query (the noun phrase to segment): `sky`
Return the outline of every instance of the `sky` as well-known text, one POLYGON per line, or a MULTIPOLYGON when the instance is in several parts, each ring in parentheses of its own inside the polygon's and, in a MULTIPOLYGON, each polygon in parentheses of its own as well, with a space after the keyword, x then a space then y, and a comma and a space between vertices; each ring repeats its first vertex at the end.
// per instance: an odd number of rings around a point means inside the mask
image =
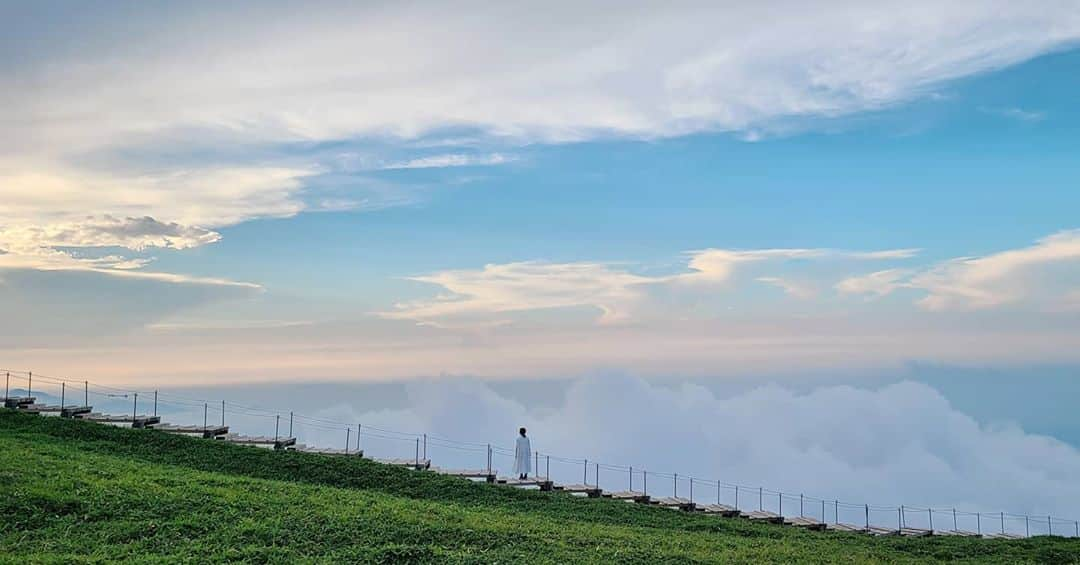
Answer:
MULTIPOLYGON (((906 404, 960 426, 972 441, 1015 459, 1034 449, 1065 469, 1077 469, 1080 432, 1067 404, 1080 363, 1080 173, 1075 160, 1080 123, 1080 2, 908 2, 608 3, 436 3, 138 2, 0 2, 0 358, 6 367, 127 386, 230 390, 328 383, 355 417, 376 408, 345 393, 396 385, 402 425, 428 394, 444 393, 468 411, 483 398, 497 398, 508 426, 515 409, 542 423, 552 410, 574 414, 574 391, 622 382, 676 412, 699 401, 703 413, 808 403, 906 404)), ((554 432, 570 450, 600 446, 601 436, 554 432)), ((962 448, 935 445, 927 451, 970 462, 962 448)), ((1023 480, 1030 468, 991 477, 987 485, 1023 480)), ((855 469, 870 460, 835 451, 836 461, 855 469)), ((916 471, 881 463, 882 480, 916 471)), ((802 436, 784 437, 798 454, 814 448, 802 436)), ((1030 491, 1018 488, 995 499, 1030 500, 1030 491)), ((418 423, 464 429, 454 422, 420 418, 418 423)), ((957 485, 975 472, 955 463, 957 485)), ((841 488, 852 481, 823 479, 819 487, 841 488)), ((753 476, 776 461, 742 468, 753 476)), ((634 397, 616 415, 634 414, 634 397)), ((628 448, 611 456, 646 457, 628 448)))

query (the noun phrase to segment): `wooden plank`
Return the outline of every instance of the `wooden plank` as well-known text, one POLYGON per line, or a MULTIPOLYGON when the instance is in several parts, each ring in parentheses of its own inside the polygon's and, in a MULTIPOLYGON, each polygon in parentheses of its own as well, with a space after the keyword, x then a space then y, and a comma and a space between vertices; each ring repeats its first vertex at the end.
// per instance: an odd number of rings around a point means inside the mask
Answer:
POLYGON ((135 428, 145 428, 160 423, 160 417, 153 416, 112 415, 93 412, 75 415, 75 417, 81 419, 106 424, 128 424, 135 428))
POLYGON ((672 497, 664 497, 660 498, 654 499, 650 503, 663 507, 691 511, 695 509, 696 505, 689 500, 684 498, 672 497))
POLYGON ((618 500, 623 500, 640 503, 650 503, 651 497, 641 492, 633 491, 617 491, 619 492, 603 493, 604 497, 610 498, 618 500))
POLYGON ((496 470, 489 471, 485 469, 449 469, 437 467, 432 467, 430 470, 438 474, 466 478, 481 478, 493 483, 497 474, 496 470))
POLYGON ((760 510, 758 511, 742 512, 740 516, 755 521, 760 521, 770 523, 783 524, 783 517, 777 514, 767 511, 760 510))
POLYGON ((590 498, 597 498, 601 496, 603 492, 599 487, 590 485, 574 484, 569 485, 553 485, 553 489, 559 491, 575 494, 584 494, 590 498))
POLYGON ((996 539, 1015 540, 1024 539, 1024 536, 1008 533, 993 533, 983 536, 989 539, 996 539))
POLYGON ((825 524, 813 518, 805 517, 788 517, 784 519, 784 524, 816 531, 824 530, 826 526, 825 524))
POLYGON ((19 405, 17 409, 24 412, 39 414, 54 414, 63 417, 71 417, 92 412, 91 406, 66 405, 62 407, 58 405, 49 405, 32 403, 19 405))
POLYGON ((4 402, 4 408, 15 409, 23 405, 36 403, 36 397, 5 397, 4 402))
POLYGON ((183 435, 194 435, 209 439, 219 436, 228 434, 229 430, 229 426, 187 426, 167 424, 162 423, 153 425, 153 429, 167 433, 183 435))
POLYGON ((719 515, 725 517, 737 517, 740 513, 738 510, 731 506, 720 504, 707 504, 703 505, 698 505, 695 509, 705 513, 719 515))
POLYGON ((288 450, 321 455, 334 456, 357 457, 363 457, 363 451, 346 451, 345 449, 335 448, 321 448, 312 446, 308 446, 304 444, 289 446, 288 450))
POLYGON ((835 531, 850 532, 865 532, 865 526, 859 526, 851 524, 841 523, 832 523, 826 525, 826 529, 835 531))
POLYGON ((379 463, 396 466, 406 467, 421 470, 425 470, 429 469, 431 465, 430 460, 426 459, 414 460, 416 459, 400 459, 390 458, 386 459, 382 458, 372 458, 371 460, 379 463))
POLYGON ((296 444, 296 439, 281 437, 277 438, 265 436, 248 436, 231 433, 218 436, 214 439, 239 445, 277 449, 285 449, 296 444))
POLYGON ((894 529, 885 528, 877 526, 870 526, 868 529, 864 528, 865 532, 871 535, 878 536, 891 536, 898 535, 899 531, 894 529))
POLYGON ((932 535, 934 531, 927 529, 916 528, 908 527, 903 527, 899 532, 901 536, 910 537, 923 537, 932 535))
POLYGON ((959 530, 935 530, 933 535, 948 536, 971 537, 982 537, 981 535, 975 532, 959 530))

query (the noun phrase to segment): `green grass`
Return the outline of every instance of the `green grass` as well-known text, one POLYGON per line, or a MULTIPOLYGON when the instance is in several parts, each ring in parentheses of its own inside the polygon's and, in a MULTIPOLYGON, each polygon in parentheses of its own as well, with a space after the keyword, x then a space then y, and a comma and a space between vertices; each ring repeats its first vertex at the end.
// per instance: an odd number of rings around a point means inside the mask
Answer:
POLYGON ((0 562, 298 562, 377 562, 554 563, 823 562, 876 563, 958 561, 977 563, 1080 563, 1080 539, 1042 538, 1014 541, 955 538, 872 538, 856 534, 822 533, 679 512, 609 500, 593 500, 470 483, 463 480, 385 466, 362 460, 247 448, 144 430, 126 430, 83 422, 39 417, 0 410, 0 562))

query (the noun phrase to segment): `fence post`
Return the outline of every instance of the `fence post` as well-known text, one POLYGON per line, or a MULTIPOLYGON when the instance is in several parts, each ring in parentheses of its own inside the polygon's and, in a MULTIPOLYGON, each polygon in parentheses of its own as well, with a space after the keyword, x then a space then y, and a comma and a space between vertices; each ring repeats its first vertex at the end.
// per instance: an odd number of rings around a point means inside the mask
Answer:
POLYGON ((821 500, 821 504, 822 508, 821 511, 822 521, 821 519, 822 524, 826 524, 826 512, 825 508, 826 502, 823 500, 821 500))
POLYGON ((347 428, 346 429, 346 433, 345 453, 347 456, 351 438, 351 427, 347 428))
POLYGON ((280 419, 280 415, 275 415, 275 441, 276 443, 279 439, 279 431, 280 419))
POLYGON ((869 508, 867 503, 865 506, 865 522, 866 526, 865 527, 866 531, 869 531, 869 508))
POLYGON ((979 513, 976 513, 977 521, 977 534, 981 536, 981 512, 977 512, 979 513))
POLYGON ((89 406, 88 397, 88 380, 84 380, 84 406, 89 406))
POLYGON ((629 468, 629 492, 633 492, 633 468, 631 465, 629 468))
POLYGON ((221 425, 225 427, 225 400, 222 400, 221 403, 222 407, 221 410, 221 425))
POLYGON ((599 465, 598 463, 594 463, 594 487, 595 485, 598 489, 599 487, 599 465))
POLYGON ((587 486, 587 474, 588 460, 586 459, 585 458, 583 467, 584 469, 583 481, 583 485, 587 486))
POLYGON ((834 523, 838 523, 838 500, 834 500, 834 523))
POLYGON ((932 533, 933 529, 933 523, 932 508, 928 508, 927 511, 928 511, 929 525, 929 529, 932 533))
POLYGON ((420 445, 420 438, 416 438, 416 443, 415 460, 414 464, 417 468, 419 467, 420 445))
POLYGON ((689 477, 689 499, 692 504, 693 502, 693 489, 694 481, 693 477, 689 477))
POLYGON ((906 518, 904 505, 900 505, 900 520, 901 528, 905 527, 906 525, 906 518))
POLYGON ((1000 513, 1001 527, 1001 533, 1003 534, 1005 533, 1005 529, 1004 514, 1003 512, 1000 513))
POLYGON ((783 494, 782 492, 778 492, 778 513, 782 518, 783 514, 782 504, 783 500, 783 494))
POLYGON ((61 401, 60 405, 61 409, 61 415, 63 415, 63 411, 65 404, 65 398, 66 388, 65 383, 61 382, 61 401))
POLYGON ((157 414, 158 396, 158 391, 156 390, 155 389, 154 394, 153 414, 156 418, 157 414))
POLYGON ((643 469, 643 494, 647 496, 647 471, 643 469))
POLYGON ((677 491, 678 483, 678 474, 674 472, 673 477, 673 497, 676 498, 678 497, 677 491))
POLYGON ((10 399, 10 372, 6 372, 5 389, 5 402, 9 397, 10 399))
POLYGON ((759 511, 763 511, 763 488, 759 486, 759 511))
POLYGON ((737 483, 735 486, 735 507, 737 511, 739 503, 738 500, 739 490, 739 486, 737 483))
POLYGON ((490 478, 491 474, 491 467, 492 463, 491 448, 490 444, 487 444, 487 474, 490 478))
POLYGON ((137 407, 138 393, 134 391, 133 396, 133 413, 132 428, 134 428, 137 417, 137 407))
POLYGON ((804 516, 803 506, 804 508, 804 495, 800 493, 800 517, 804 516))
POLYGON ((423 459, 426 460, 428 459, 427 454, 427 435, 425 432, 423 435, 423 459))
POLYGON ((717 483, 717 504, 719 505, 721 504, 722 488, 722 484, 720 480, 718 480, 717 483))
POLYGON ((1048 535, 1052 536, 1052 523, 1051 518, 1048 514, 1047 521, 1048 519, 1048 535))
POLYGON ((956 509, 954 508, 953 507, 952 512, 953 516, 954 528, 953 530, 956 531, 958 530, 956 509))
POLYGON ((292 411, 290 411, 289 416, 289 436, 290 438, 294 437, 293 432, 293 418, 294 416, 292 411))
POLYGON ((208 403, 204 402, 204 431, 208 426, 207 422, 208 408, 208 403))
POLYGON ((28 373, 28 384, 27 397, 32 397, 32 371, 28 373))
POLYGON ((903 506, 902 506, 898 508, 898 530, 902 530, 903 528, 903 506))
POLYGON ((357 445, 357 453, 362 456, 361 434, 362 430, 361 424, 358 424, 357 445))
POLYGON ((1027 515, 1025 515, 1025 521, 1026 537, 1030 537, 1030 517, 1027 515))
POLYGON ((550 472, 550 455, 546 455, 546 472, 547 480, 551 481, 550 472))
POLYGON ((534 477, 538 478, 539 474, 539 452, 535 450, 534 455, 534 477))

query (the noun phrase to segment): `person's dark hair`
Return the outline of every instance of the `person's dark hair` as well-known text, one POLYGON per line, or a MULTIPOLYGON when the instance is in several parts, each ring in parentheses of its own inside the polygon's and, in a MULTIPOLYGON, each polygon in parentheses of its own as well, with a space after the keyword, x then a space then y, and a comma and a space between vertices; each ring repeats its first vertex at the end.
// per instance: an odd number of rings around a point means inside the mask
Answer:
POLYGON ((521 427, 519 430, 520 435, 524 436, 525 434, 526 436, 526 429, 525 427, 521 427))

